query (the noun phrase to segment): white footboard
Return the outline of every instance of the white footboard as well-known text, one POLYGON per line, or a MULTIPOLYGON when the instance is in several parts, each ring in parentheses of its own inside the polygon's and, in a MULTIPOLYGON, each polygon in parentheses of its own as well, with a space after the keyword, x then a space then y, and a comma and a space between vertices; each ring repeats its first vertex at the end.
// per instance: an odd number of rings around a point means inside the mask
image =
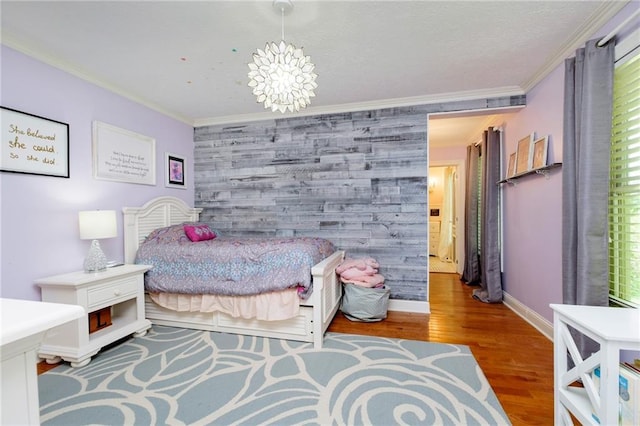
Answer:
POLYGON ((313 342, 316 349, 321 348, 324 334, 337 311, 342 297, 342 286, 335 271, 337 267, 343 260, 345 255, 345 251, 337 251, 312 268, 313 286, 314 291, 308 301, 313 306, 313 342))

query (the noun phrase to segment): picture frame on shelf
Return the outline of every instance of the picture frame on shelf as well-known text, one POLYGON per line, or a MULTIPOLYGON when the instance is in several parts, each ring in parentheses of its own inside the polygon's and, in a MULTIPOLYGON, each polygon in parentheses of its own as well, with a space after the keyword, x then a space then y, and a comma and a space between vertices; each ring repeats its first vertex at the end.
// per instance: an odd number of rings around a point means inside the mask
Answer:
POLYGON ((9 108, 0 107, 0 119, 1 127, 0 132, 3 142, 0 148, 0 171, 7 172, 48 176, 53 177, 69 178, 69 124, 9 108))
POLYGON ((165 152, 165 186, 183 189, 187 189, 186 180, 186 161, 184 157, 173 153, 165 152))
POLYGON ((516 166, 516 152, 515 152, 510 155, 509 160, 507 174, 507 178, 511 177, 515 174, 516 166))
POLYGON ((547 166, 548 135, 543 137, 539 138, 533 142, 533 148, 532 169, 538 169, 547 166))
POLYGON ((535 138, 535 134, 531 132, 531 134, 519 140, 517 144, 516 157, 516 167, 515 174, 525 173, 531 169, 532 161, 532 155, 533 142, 535 138))

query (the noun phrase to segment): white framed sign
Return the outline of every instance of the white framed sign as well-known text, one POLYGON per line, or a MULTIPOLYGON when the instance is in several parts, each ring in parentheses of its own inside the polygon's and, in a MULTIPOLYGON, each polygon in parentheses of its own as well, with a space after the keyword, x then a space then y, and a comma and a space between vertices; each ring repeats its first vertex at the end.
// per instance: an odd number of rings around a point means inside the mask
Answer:
POLYGON ((105 123, 93 121, 93 162, 94 178, 113 181, 150 185, 156 185, 155 150, 155 139, 105 123))

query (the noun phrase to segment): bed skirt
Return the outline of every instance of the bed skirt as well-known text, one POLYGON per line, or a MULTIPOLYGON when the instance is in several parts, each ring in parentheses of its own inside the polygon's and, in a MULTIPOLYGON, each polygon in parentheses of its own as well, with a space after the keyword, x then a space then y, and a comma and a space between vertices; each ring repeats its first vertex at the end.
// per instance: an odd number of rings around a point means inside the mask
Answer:
POLYGON ((188 311, 180 312, 164 308, 156 304, 146 293, 145 298, 145 306, 146 316, 154 324, 177 327, 250 335, 292 340, 313 341, 313 307, 300 306, 298 314, 292 318, 276 321, 268 321, 253 319, 237 318, 222 312, 192 312, 188 311))
POLYGON ((148 293, 149 297, 156 303, 162 307, 170 310, 182 312, 203 312, 208 313, 221 312, 236 318, 253 319, 268 321, 283 320, 296 317, 299 313, 300 299, 297 289, 293 288, 285 290, 255 295, 237 296, 232 296, 205 294, 192 295, 188 294, 166 293, 148 293))

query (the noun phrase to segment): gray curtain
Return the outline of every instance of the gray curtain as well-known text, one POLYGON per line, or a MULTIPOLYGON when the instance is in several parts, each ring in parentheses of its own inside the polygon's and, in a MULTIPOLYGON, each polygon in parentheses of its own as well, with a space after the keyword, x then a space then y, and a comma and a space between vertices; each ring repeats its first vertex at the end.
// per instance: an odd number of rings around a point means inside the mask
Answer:
POLYGON ((482 146, 482 178, 480 210, 481 214, 480 251, 480 267, 481 271, 480 288, 473 291, 473 297, 485 303, 502 303, 503 295, 502 290, 500 252, 500 190, 497 182, 501 180, 500 173, 500 131, 490 128, 484 134, 482 146))
MULTIPOLYGON (((609 43, 602 47, 596 47, 597 40, 591 40, 582 48, 577 50, 575 58, 565 60, 565 75, 563 147, 563 204, 562 208, 563 230, 563 304, 603 306, 608 305, 608 195, 614 59, 614 43, 609 43)), ((584 355, 594 351, 594 343, 582 338, 578 345, 584 355)))
POLYGON ((467 146, 466 171, 465 194, 465 210, 464 215, 465 221, 464 225, 465 235, 464 253, 465 257, 463 272, 461 279, 468 285, 475 285, 479 283, 480 279, 479 249, 478 244, 478 199, 479 195, 478 190, 478 162, 480 155, 480 147, 473 145, 467 146))

